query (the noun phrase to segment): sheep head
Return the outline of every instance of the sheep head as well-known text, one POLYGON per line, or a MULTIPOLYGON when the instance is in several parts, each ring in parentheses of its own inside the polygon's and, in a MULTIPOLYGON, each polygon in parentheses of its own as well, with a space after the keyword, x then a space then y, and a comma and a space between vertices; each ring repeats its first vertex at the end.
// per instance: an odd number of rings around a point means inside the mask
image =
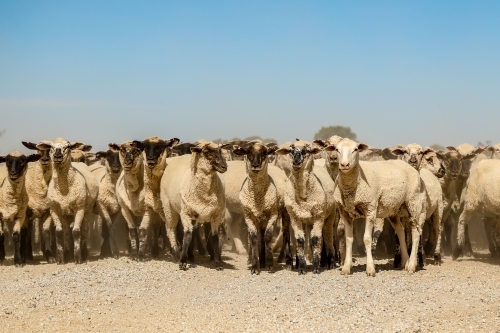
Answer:
POLYGON ((41 149, 37 148, 37 144, 32 142, 28 142, 22 141, 22 144, 27 148, 31 150, 36 150, 38 155, 42 156, 41 157, 39 161, 42 166, 46 166, 50 165, 50 149, 41 149))
POLYGON ((27 156, 17 151, 12 152, 5 156, 0 156, 0 163, 5 162, 8 174, 10 181, 16 181, 21 179, 25 174, 28 166, 28 162, 34 162, 39 160, 41 156, 37 154, 34 154, 27 156))
MULTIPOLYGON (((342 137, 335 135, 326 140, 322 140, 318 139, 313 141, 313 143, 323 148, 323 149, 331 145, 335 145, 342 140, 342 137)), ((331 151, 326 151, 325 149, 327 163, 328 162, 333 168, 338 168, 338 155, 336 151, 335 150, 331 151)))
POLYGON ((274 154, 278 147, 275 143, 271 143, 265 144, 259 140, 255 140, 246 143, 242 145, 234 145, 232 151, 235 155, 240 156, 247 156, 246 161, 248 170, 255 172, 262 170, 267 166, 268 161, 268 157, 274 154))
POLYGON ((118 151, 119 155, 120 163, 125 171, 131 171, 132 169, 136 169, 143 163, 142 158, 142 149, 137 148, 136 144, 132 141, 128 141, 120 145, 113 143, 108 144, 109 148, 113 151, 118 151))
POLYGON ((421 165, 423 156, 429 152, 434 151, 430 148, 423 149, 419 144, 414 143, 408 145, 404 147, 399 147, 392 150, 392 153, 397 156, 401 156, 403 160, 409 164, 417 170, 420 170, 421 165))
POLYGON ((43 141, 36 145, 37 149, 43 150, 46 149, 50 149, 49 155, 54 165, 70 164, 71 151, 77 149, 83 149, 86 145, 80 142, 70 142, 62 138, 58 138, 53 141, 43 141))
POLYGON ((485 151, 489 147, 476 147, 467 143, 465 143, 456 147, 456 150, 463 156, 461 174, 460 172, 460 177, 464 178, 468 178, 470 174, 470 170, 473 162, 477 155, 485 151), (465 157, 469 156, 469 158, 465 157))
POLYGON ((445 174, 446 171, 444 165, 440 159, 438 157, 435 151, 429 147, 426 147, 424 150, 425 152, 422 159, 422 167, 424 167, 430 171, 438 178, 442 178, 445 174))
POLYGON ((313 163, 314 155, 321 151, 321 146, 318 146, 315 142, 311 143, 298 139, 297 141, 289 145, 276 150, 276 153, 280 155, 286 155, 290 154, 292 162, 292 167, 294 171, 298 171, 302 169, 306 166, 312 167, 313 163))
POLYGON ((336 144, 331 144, 324 149, 327 151, 336 151, 338 155, 339 167, 340 171, 347 172, 356 166, 359 162, 359 153, 369 148, 366 144, 356 142, 348 138, 344 138, 336 144))
POLYGON ((105 152, 104 151, 100 151, 95 154, 97 159, 104 159, 105 161, 105 165, 109 173, 119 174, 122 170, 122 166, 120 160, 120 150, 115 148, 114 144, 109 144, 109 150, 105 152))
MULTIPOLYGON (((471 152, 464 156, 456 148, 452 146, 447 146, 448 152, 440 151, 437 152, 437 155, 441 160, 443 164, 446 171, 446 175, 452 179, 456 179, 462 174, 463 160, 470 160, 475 158, 477 154, 481 153, 484 149, 479 148, 472 152, 471 152)), ((469 172, 467 171, 467 177, 469 172)))
POLYGON ((179 139, 175 138, 168 140, 163 140, 157 137, 150 137, 143 141, 133 141, 132 144, 137 148, 142 150, 144 154, 144 158, 147 166, 152 169, 158 165, 161 161, 165 159, 167 154, 167 149, 168 149, 178 143, 179 143, 179 139))
MULTIPOLYGON (((223 173, 227 171, 227 163, 225 159, 222 154, 222 149, 221 145, 211 142, 203 140, 198 140, 200 141, 195 142, 195 146, 190 148, 191 152, 198 161, 198 165, 204 170, 208 172, 212 171, 216 171, 220 173, 223 173)), ((196 166, 192 166, 192 168, 196 166)), ((198 166, 195 167, 198 168, 198 166)))

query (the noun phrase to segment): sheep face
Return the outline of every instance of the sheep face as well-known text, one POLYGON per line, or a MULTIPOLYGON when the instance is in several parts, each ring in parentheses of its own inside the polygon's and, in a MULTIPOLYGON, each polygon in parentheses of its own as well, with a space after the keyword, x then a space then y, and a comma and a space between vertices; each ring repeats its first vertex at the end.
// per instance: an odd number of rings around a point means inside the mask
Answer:
POLYGON ((459 151, 464 158, 463 157, 462 163, 462 167, 460 175, 460 177, 464 178, 468 178, 470 174, 470 171, 472 164, 476 156, 486 150, 482 147, 477 147, 477 148, 469 144, 464 144, 457 147, 457 151, 459 151))
POLYGON ((119 157, 120 163, 125 171, 129 171, 138 168, 142 162, 142 157, 141 159, 142 150, 138 148, 130 141, 128 141, 121 145, 119 145, 112 143, 108 145, 112 151, 119 151, 119 157))
POLYGON ((81 149, 77 149, 71 150, 71 161, 74 162, 79 162, 83 163, 88 164, 89 157, 93 157, 93 154, 88 153, 92 148, 92 146, 88 145, 84 145, 81 149))
POLYGON ((359 162, 359 153, 364 150, 368 149, 368 146, 362 143, 356 142, 350 139, 344 138, 337 143, 339 144, 333 144, 325 148, 326 151, 336 151, 338 155, 339 166, 339 170, 344 173, 347 172, 356 166, 359 162))
MULTIPOLYGON (((456 179, 462 174, 463 160, 470 160, 476 157, 476 151, 470 153, 464 156, 453 146, 446 147, 449 151, 445 153, 441 151, 436 154, 441 160, 446 170, 446 174, 452 179, 456 179)), ((478 148, 478 153, 480 153, 484 150, 478 148)), ((466 170, 467 177, 470 170, 466 170)))
POLYGON ((50 165, 50 149, 38 149, 36 144, 32 142, 26 142, 22 141, 22 144, 27 148, 31 150, 36 150, 37 154, 41 156, 39 160, 42 166, 46 166, 50 165))
POLYGON ((33 154, 28 156, 16 151, 9 154, 5 156, 0 156, 0 163, 5 162, 8 174, 10 180, 14 182, 20 180, 25 174, 28 166, 28 162, 33 162, 39 160, 41 156, 37 154, 33 154))
POLYGON ((158 165, 161 161, 165 159, 167 154, 167 150, 179 142, 179 139, 175 138, 166 141, 161 139, 157 137, 151 137, 141 142, 139 141, 133 141, 133 145, 142 150, 144 154, 144 157, 148 167, 152 169, 158 165))
MULTIPOLYGON (((327 147, 328 146, 337 144, 341 139, 342 141, 342 137, 335 135, 324 141, 319 139, 313 141, 315 144, 323 148, 327 147)), ((329 164, 333 167, 338 168, 338 154, 335 150, 331 151, 326 151, 325 149, 326 154, 326 158, 329 164)))
POLYGON ((82 143, 78 142, 70 142, 61 138, 59 138, 53 141, 43 141, 36 146, 40 150, 46 149, 50 149, 49 155, 54 165, 60 165, 65 164, 70 162, 71 154, 71 150, 78 149, 82 149, 86 146, 82 143))
POLYGON ((445 174, 446 171, 444 166, 442 162, 438 157, 436 153, 431 148, 427 148, 430 149, 423 156, 423 160, 425 160, 426 168, 430 171, 438 178, 442 178, 445 174))
POLYGON ((203 169, 210 171, 214 170, 220 173, 223 173, 227 171, 227 163, 225 158, 223 157, 221 145, 218 145, 212 142, 203 141, 198 143, 193 147, 190 148, 191 152, 198 155, 199 159, 199 164, 201 164, 203 169))
POLYGON ((174 146, 172 149, 172 153, 175 154, 177 155, 175 156, 181 156, 187 154, 191 154, 191 152, 190 148, 194 147, 195 145, 191 143, 187 142, 185 143, 179 144, 174 146))
POLYGON ((427 152, 423 151, 421 146, 417 144, 413 143, 408 145, 404 147, 397 148, 392 150, 392 153, 397 156, 402 156, 402 159, 413 167, 417 170, 419 170, 423 155, 427 152))
POLYGON ((302 169, 307 165, 311 165, 314 158, 314 155, 321 151, 320 147, 318 147, 316 143, 311 144, 305 141, 297 139, 296 142, 287 147, 283 147, 277 150, 276 153, 281 155, 285 155, 290 154, 292 162, 292 167, 294 171, 298 171, 302 169))
POLYGON ((273 143, 265 145, 261 142, 257 142, 253 141, 243 145, 244 146, 234 145, 233 148, 233 153, 238 156, 246 156, 247 169, 253 172, 257 172, 263 170, 267 165, 268 161, 268 157, 273 155, 277 149, 277 145, 273 143))
POLYGON ((105 152, 101 151, 96 153, 96 157, 99 159, 104 159, 105 161, 105 165, 109 173, 119 174, 122 170, 122 166, 120 160, 120 152, 113 149, 109 150, 105 152))

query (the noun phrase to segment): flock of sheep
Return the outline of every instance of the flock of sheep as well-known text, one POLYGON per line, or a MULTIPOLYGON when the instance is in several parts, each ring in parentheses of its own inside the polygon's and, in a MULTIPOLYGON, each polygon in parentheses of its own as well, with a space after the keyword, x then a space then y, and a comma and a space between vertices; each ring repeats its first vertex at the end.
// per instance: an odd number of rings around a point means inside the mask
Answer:
POLYGON ((53 141, 23 142, 24 146, 37 152, 29 157, 16 151, 0 158, 0 198, 0 262, 5 259, 5 235, 11 231, 15 265, 21 265, 33 257, 33 244, 39 244, 47 262, 60 264, 72 260, 79 264, 88 259, 88 245, 89 227, 99 224, 103 241, 100 255, 119 256, 114 223, 121 213, 128 226, 128 251, 131 258, 142 259, 149 253, 154 258, 159 257, 160 247, 170 251, 183 270, 194 260, 194 248, 201 254, 209 252, 217 270, 223 269, 222 246, 228 234, 239 254, 247 253, 252 274, 259 274, 262 267, 273 270, 275 249, 281 250, 278 261, 285 260, 288 269, 295 267, 300 275, 306 272, 306 257, 311 262, 314 273, 341 265, 343 274, 351 274, 353 244, 364 226, 363 244, 367 259, 366 274, 374 277, 375 269, 372 252, 387 229, 391 229, 385 241, 394 243, 394 266, 413 272, 424 264, 426 255, 433 255, 435 264, 441 264, 442 243, 453 244, 453 258, 472 252, 466 225, 474 213, 482 214, 492 256, 497 256, 500 249, 500 229, 496 225, 500 211, 500 147, 476 147, 466 144, 439 151, 413 144, 379 150, 349 139, 334 136, 326 140, 288 142, 280 146, 258 140, 231 142, 222 145, 203 140, 191 144, 151 137, 143 141, 129 141, 122 144, 110 144, 107 152, 89 153, 91 146, 58 138, 53 141), (244 247, 241 234, 246 224, 248 248, 244 247))

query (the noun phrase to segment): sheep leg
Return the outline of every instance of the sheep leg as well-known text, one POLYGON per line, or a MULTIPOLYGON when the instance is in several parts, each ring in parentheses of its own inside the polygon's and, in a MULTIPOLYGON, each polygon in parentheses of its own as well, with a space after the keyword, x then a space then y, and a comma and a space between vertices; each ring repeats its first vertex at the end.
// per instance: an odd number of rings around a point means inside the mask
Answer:
POLYGON ((256 274, 256 275, 260 274, 261 270, 260 271, 259 250, 260 246, 259 245, 259 236, 257 230, 254 225, 250 226, 247 222, 248 227, 249 247, 249 259, 251 266, 251 275, 256 274))
POLYGON ((320 274, 321 259, 322 245, 323 245, 322 230, 324 225, 324 221, 322 220, 320 221, 316 221, 313 225, 311 231, 311 240, 310 238, 313 260, 312 258, 313 274, 320 274))
POLYGON ((151 254, 152 258, 156 258, 155 259, 159 257, 159 246, 158 242, 160 234, 160 223, 158 220, 154 219, 151 223, 151 235, 152 233, 151 242, 152 242, 151 247, 151 254))
POLYGON ((90 218, 90 214, 85 214, 82 222, 81 229, 81 254, 82 262, 84 262, 88 260, 88 254, 89 256, 88 249, 88 242, 89 228, 90 222, 89 224, 90 218))
POLYGON ((495 222, 491 217, 483 217, 484 227, 486 232, 489 249, 491 257, 494 258, 498 257, 498 252, 493 234, 495 222))
POLYGON ((402 225, 399 217, 395 217, 394 224, 391 218, 391 222, 395 231, 396 235, 397 235, 400 246, 401 260, 401 266, 405 268, 409 258, 408 253, 406 242, 405 231, 402 225))
POLYGON ((266 256, 265 239, 264 241, 265 235, 265 229, 258 228, 258 236, 259 256, 259 263, 261 267, 266 267, 266 256))
POLYGON ((339 241, 339 257, 340 265, 342 265, 343 266, 345 262, 346 250, 345 228, 345 225, 343 221, 344 220, 339 220, 339 222, 337 228, 337 234, 339 241))
POLYGON ((197 223, 196 222, 195 220, 193 220, 189 223, 184 224, 183 222, 184 228, 184 233, 183 240, 181 257, 179 265, 180 270, 187 270, 188 253, 188 249, 190 245, 192 237, 193 225, 197 223))
POLYGON ((468 207, 466 205, 465 207, 461 214, 460 215, 458 223, 457 238, 457 243, 453 252, 452 259, 455 260, 461 255, 462 255, 462 250, 465 242, 465 238, 464 234, 465 230, 465 224, 469 221, 472 216, 473 212, 466 208, 468 207))
POLYGON ((71 235, 70 237, 71 232, 70 227, 67 221, 65 220, 63 224, 62 222, 63 236, 63 240, 62 244, 63 248, 64 261, 67 262, 72 260, 72 256, 74 247, 71 240, 71 235))
POLYGON ((146 251, 146 247, 148 239, 148 233, 150 226, 151 219, 152 209, 148 208, 145 213, 141 222, 139 229, 139 242, 138 257, 140 260, 144 260, 146 251))
POLYGON ((375 216, 370 216, 366 218, 365 225, 365 230, 363 239, 365 247, 366 255, 367 259, 366 266, 366 272, 367 276, 371 276, 374 277, 376 273, 375 268, 374 261, 372 255, 372 237, 373 233, 374 221, 376 220, 375 216))
MULTIPOLYGON (((211 225, 211 240, 214 252, 214 256, 216 268, 219 271, 223 269, 223 264, 221 254, 222 247, 222 243, 224 238, 224 232, 223 227, 220 223, 212 222, 211 225)), ((223 219, 220 217, 215 220, 218 221, 223 219)))
POLYGON ((273 272, 274 261, 272 247, 272 241, 274 230, 277 220, 277 216, 273 216, 269 221, 264 233, 265 251, 265 263, 267 268, 269 272, 273 272))
MULTIPOLYGON (((253 262, 253 248, 254 248, 252 239, 252 234, 250 231, 247 233, 248 243, 248 253, 247 264, 252 264, 253 262)), ((256 237, 255 245, 258 241, 256 237)), ((257 235, 256 233, 255 235, 257 235)), ((257 255, 258 257, 258 254, 257 255)))
MULTIPOLYGON (((352 260, 352 256, 353 234, 353 222, 352 220, 350 221, 346 221, 344 222, 345 238, 346 247, 344 263, 342 270, 342 275, 347 275, 351 274, 352 260)), ((343 217, 342 220, 344 220, 343 217)))
POLYGON ((417 256, 418 254, 418 264, 419 268, 423 268, 425 264, 425 253, 423 247, 422 235, 420 235, 419 240, 418 251, 417 256))
POLYGON ((101 233, 102 243, 100 249, 100 257, 104 258, 112 256, 111 245, 110 247, 109 231, 108 224, 105 217, 103 212, 99 211, 99 214, 97 218, 98 222, 95 224, 100 224, 101 226, 101 233))
POLYGON ((374 224, 374 229, 373 233, 371 249, 372 251, 372 255, 376 252, 378 240, 383 231, 384 219, 378 218, 377 218, 374 224))
POLYGON ((26 222, 27 226, 26 245, 26 251, 25 258, 29 260, 33 260, 33 255, 32 236, 33 231, 34 233, 33 226, 33 221, 32 219, 28 219, 26 222))
POLYGON ((286 269, 291 270, 293 266, 293 260, 291 252, 290 239, 291 239, 290 230, 290 217, 286 210, 285 209, 282 213, 282 224, 283 246, 283 250, 285 257, 285 264, 286 269))
POLYGON ((59 207, 56 205, 51 207, 51 214, 53 222, 55 226, 56 246, 56 260, 58 264, 64 264, 65 260, 64 249, 64 234, 63 225, 67 227, 66 223, 65 218, 61 215, 59 207))
POLYGON ((84 209, 80 209, 76 212, 75 217, 75 219, 73 228, 72 232, 74 245, 74 256, 75 264, 81 264, 82 262, 82 226, 85 212, 84 209))
POLYGON ((107 225, 108 230, 109 234, 109 243, 111 243, 111 250, 115 259, 118 259, 120 254, 116 238, 116 233, 115 226, 113 221, 115 221, 119 213, 115 213, 117 214, 111 219, 110 219, 108 224, 107 225))
POLYGON ((328 217, 323 225, 323 231, 322 229, 323 237, 323 241, 326 252, 326 266, 328 270, 335 268, 335 244, 334 229, 334 225, 335 215, 333 214, 328 217))
POLYGON ((166 220, 165 224, 167 236, 169 240, 171 248, 171 252, 174 257, 175 262, 179 261, 180 257, 179 250, 179 245, 177 239, 177 228, 178 226, 181 230, 183 226, 178 223, 179 221, 178 216, 174 216, 170 219, 166 220))
MULTIPOLYGON (((194 228, 194 235, 193 233, 194 238, 193 247, 195 242, 198 252, 199 255, 203 256, 206 254, 206 250, 204 246, 200 231, 201 231, 201 228, 199 224, 197 224, 194 228)), ((193 258, 194 260, 194 255, 193 258)))
POLYGON ((292 220, 292 224, 296 240, 296 269, 298 270, 298 274, 301 275, 305 274, 306 267, 305 252, 305 234, 303 228, 303 224, 299 222, 293 221, 292 220))
POLYGON ((242 215, 238 214, 230 213, 231 217, 231 221, 228 225, 229 237, 232 239, 234 248, 239 255, 246 255, 247 251, 244 246, 240 238, 241 220, 243 219, 242 215))
POLYGON ((53 245, 56 245, 55 237, 52 237, 52 227, 54 227, 52 223, 52 218, 49 213, 44 216, 42 227, 43 233, 43 244, 42 251, 46 259, 47 263, 55 263, 55 259, 54 256, 57 251, 57 246, 54 250, 53 245))
POLYGON ((5 252, 5 239, 3 225, 1 218, 0 216, 0 263, 4 261, 6 253, 5 252))
POLYGON ((463 227, 465 228, 464 231, 465 240, 464 247, 464 256, 466 256, 468 257, 473 255, 472 247, 469 235, 469 225, 467 224, 463 227))
POLYGON ((211 227, 210 223, 205 223, 203 224, 205 236, 207 241, 207 250, 210 256, 210 260, 213 261, 215 257, 215 254, 212 242, 210 236, 211 231, 211 227))
POLYGON ((411 230, 412 234, 412 246, 410 259, 407 262, 404 269, 410 272, 415 272, 417 264, 417 253, 419 244, 420 234, 416 227, 417 226, 412 226, 411 230))

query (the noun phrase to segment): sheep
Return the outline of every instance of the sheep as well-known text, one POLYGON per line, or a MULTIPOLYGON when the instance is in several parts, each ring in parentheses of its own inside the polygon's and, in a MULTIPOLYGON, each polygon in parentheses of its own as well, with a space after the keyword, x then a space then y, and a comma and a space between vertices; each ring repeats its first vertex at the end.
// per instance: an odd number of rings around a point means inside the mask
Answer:
POLYGON ((90 165, 94 163, 96 160, 95 155, 88 152, 92 149, 92 145, 85 145, 80 149, 75 149, 71 151, 71 161, 74 162, 79 162, 87 164, 85 165, 90 165))
POLYGON ((91 173, 97 180, 99 184, 99 190, 96 202, 96 209, 102 224, 102 234, 103 242, 100 255, 102 257, 108 256, 119 257, 119 251, 115 236, 114 221, 119 213, 120 209, 116 193, 116 184, 122 170, 119 155, 119 149, 117 150, 114 144, 110 144, 108 152, 100 151, 96 153, 96 158, 105 160, 105 167, 98 164, 90 166, 91 173))
POLYGON ((350 274, 352 262, 353 220, 359 217, 366 217, 366 222, 364 240, 367 257, 366 272, 368 276, 375 276, 375 268, 371 251, 371 241, 373 225, 376 218, 390 218, 403 248, 406 248, 404 231, 399 219, 409 214, 409 222, 411 227, 413 244, 410 259, 406 251, 402 251, 402 263, 407 271, 414 272, 417 264, 416 256, 419 240, 419 231, 416 226, 422 225, 426 215, 422 211, 423 190, 418 172, 406 163, 398 160, 370 162, 359 161, 359 152, 369 149, 367 145, 345 138, 337 144, 326 146, 325 151, 336 151, 339 155, 339 172, 334 193, 334 198, 345 226, 346 242, 346 255, 341 274, 350 274))
POLYGON ((223 224, 225 208, 225 199, 223 183, 217 173, 224 173, 227 169, 227 163, 222 154, 220 145, 200 139, 191 150, 192 154, 168 159, 166 169, 161 180, 160 193, 161 202, 163 207, 167 233, 175 259, 180 259, 179 265, 180 269, 187 269, 187 260, 193 260, 192 256, 188 257, 188 252, 192 236, 193 226, 198 223, 210 222, 213 253, 217 270, 222 270, 223 264, 221 253, 224 235, 223 224), (179 219, 183 226, 184 232, 181 256, 179 252, 175 232, 179 219))
POLYGON ((292 167, 290 175, 286 184, 285 201, 286 208, 289 215, 297 243, 296 265, 299 275, 305 274, 306 264, 304 253, 305 245, 304 225, 312 226, 311 237, 311 243, 313 251, 313 273, 318 274, 320 270, 320 261, 323 238, 326 246, 327 264, 327 269, 334 268, 333 222, 334 218, 334 203, 333 199, 334 183, 324 167, 314 166, 314 155, 320 151, 319 146, 298 139, 296 142, 287 147, 279 148, 276 153, 282 155, 290 155, 292 162, 292 167))
MULTIPOLYGON (((273 267, 272 240, 274 229, 280 216, 286 212, 283 193, 276 184, 280 179, 286 179, 284 172, 275 167, 274 172, 270 171, 268 157, 274 154, 278 148, 276 144, 265 145, 259 140, 255 140, 242 145, 234 145, 232 153, 238 156, 246 156, 245 162, 246 168, 246 176, 239 192, 239 199, 243 211, 249 234, 249 260, 251 264, 251 274, 260 274, 261 264, 266 266, 270 272, 273 267)), ((287 253, 289 254, 288 216, 284 216, 281 221, 285 221, 284 231, 284 242, 288 249, 287 253)), ((288 261, 290 267, 291 265, 291 255, 288 255, 288 261)), ((229 180, 224 177, 225 183, 229 180)))
POLYGON ((144 191, 144 167, 142 151, 130 140, 120 145, 116 144, 110 144, 109 147, 116 151, 119 151, 119 157, 123 170, 118 179, 116 185, 116 193, 121 213, 126 221, 129 230, 130 254, 133 259, 137 259, 139 245, 138 232, 138 228, 140 224, 140 220, 143 216, 146 210, 144 200, 145 196, 144 191))
MULTIPOLYGON (((55 241, 51 234, 52 220, 49 208, 49 201, 47 195, 48 188, 52 175, 52 166, 49 154, 50 150, 38 150, 35 143, 22 141, 22 143, 27 149, 34 150, 42 157, 35 163, 29 163, 26 175, 25 185, 29 200, 26 214, 28 219, 28 229, 31 224, 34 230, 34 244, 41 243, 41 250, 48 263, 53 263, 55 249, 52 248, 51 244, 55 245, 55 241)), ((32 252, 28 251, 28 258, 32 259, 32 252)))
MULTIPOLYGON (((460 205, 461 212, 458 222, 457 243, 453 252, 452 259, 456 260, 462 253, 465 241, 465 226, 476 211, 482 215, 486 224, 494 225, 495 221, 500 213, 500 189, 498 185, 500 181, 500 160, 492 159, 481 160, 472 170, 461 198, 460 205)), ((496 231, 493 239, 497 248, 500 246, 498 235, 498 231, 496 231)))
POLYGON ((164 221, 162 203, 160 197, 160 184, 166 165, 167 153, 171 147, 178 143, 180 139, 174 138, 166 141, 156 137, 150 137, 143 141, 133 141, 132 145, 142 151, 144 164, 144 199, 145 211, 139 229, 139 239, 138 258, 144 258, 146 245, 148 236, 148 231, 151 227, 153 233, 151 254, 153 258, 157 258, 159 254, 158 237, 160 229, 160 224, 158 220, 150 217, 158 213, 164 221))
POLYGON ((473 151, 463 156, 454 146, 447 146, 448 152, 438 151, 437 155, 442 162, 445 170, 445 175, 441 178, 439 180, 441 184, 443 196, 443 210, 442 223, 443 225, 441 237, 441 242, 445 241, 451 248, 453 244, 451 241, 452 235, 455 233, 456 223, 451 215, 452 207, 457 194, 457 181, 461 173, 463 161, 475 158, 482 150, 473 151))
POLYGON ((47 195, 50 203, 50 209, 52 218, 56 228, 56 242, 57 246, 56 261, 60 264, 64 263, 63 227, 69 228, 69 224, 66 218, 67 215, 74 215, 75 219, 73 225, 72 234, 74 242, 74 260, 77 265, 87 260, 88 253, 87 246, 87 228, 98 193, 99 185, 92 175, 88 166, 82 163, 71 163, 70 156, 71 149, 81 149, 85 144, 78 142, 69 142, 61 138, 52 141, 43 141, 37 145, 37 149, 50 149, 53 173, 50 181, 47 195))
MULTIPOLYGON (((418 144, 413 143, 401 148, 397 148, 392 151, 396 156, 402 156, 402 159, 418 171, 422 180, 425 190, 425 200, 423 200, 423 209, 425 212, 425 219, 430 221, 431 232, 430 237, 430 245, 435 249, 434 256, 434 264, 439 265, 441 262, 440 244, 441 222, 443 211, 443 202, 441 185, 438 179, 444 176, 444 170, 434 150, 428 147, 424 149, 418 144)), ((421 246, 419 248, 419 264, 423 267, 424 261, 421 246)), ((419 227, 423 230, 423 224, 419 227)))
POLYGON ((20 266, 25 263, 27 258, 28 242, 31 242, 26 224, 26 210, 28 206, 28 196, 25 185, 25 177, 29 162, 35 162, 40 159, 41 155, 35 154, 27 156, 17 151, 4 156, 0 156, 0 163, 5 163, 5 167, 0 168, 0 262, 5 259, 4 236, 4 232, 7 223, 13 225, 12 232, 12 237, 15 249, 14 262, 16 266, 20 266))

